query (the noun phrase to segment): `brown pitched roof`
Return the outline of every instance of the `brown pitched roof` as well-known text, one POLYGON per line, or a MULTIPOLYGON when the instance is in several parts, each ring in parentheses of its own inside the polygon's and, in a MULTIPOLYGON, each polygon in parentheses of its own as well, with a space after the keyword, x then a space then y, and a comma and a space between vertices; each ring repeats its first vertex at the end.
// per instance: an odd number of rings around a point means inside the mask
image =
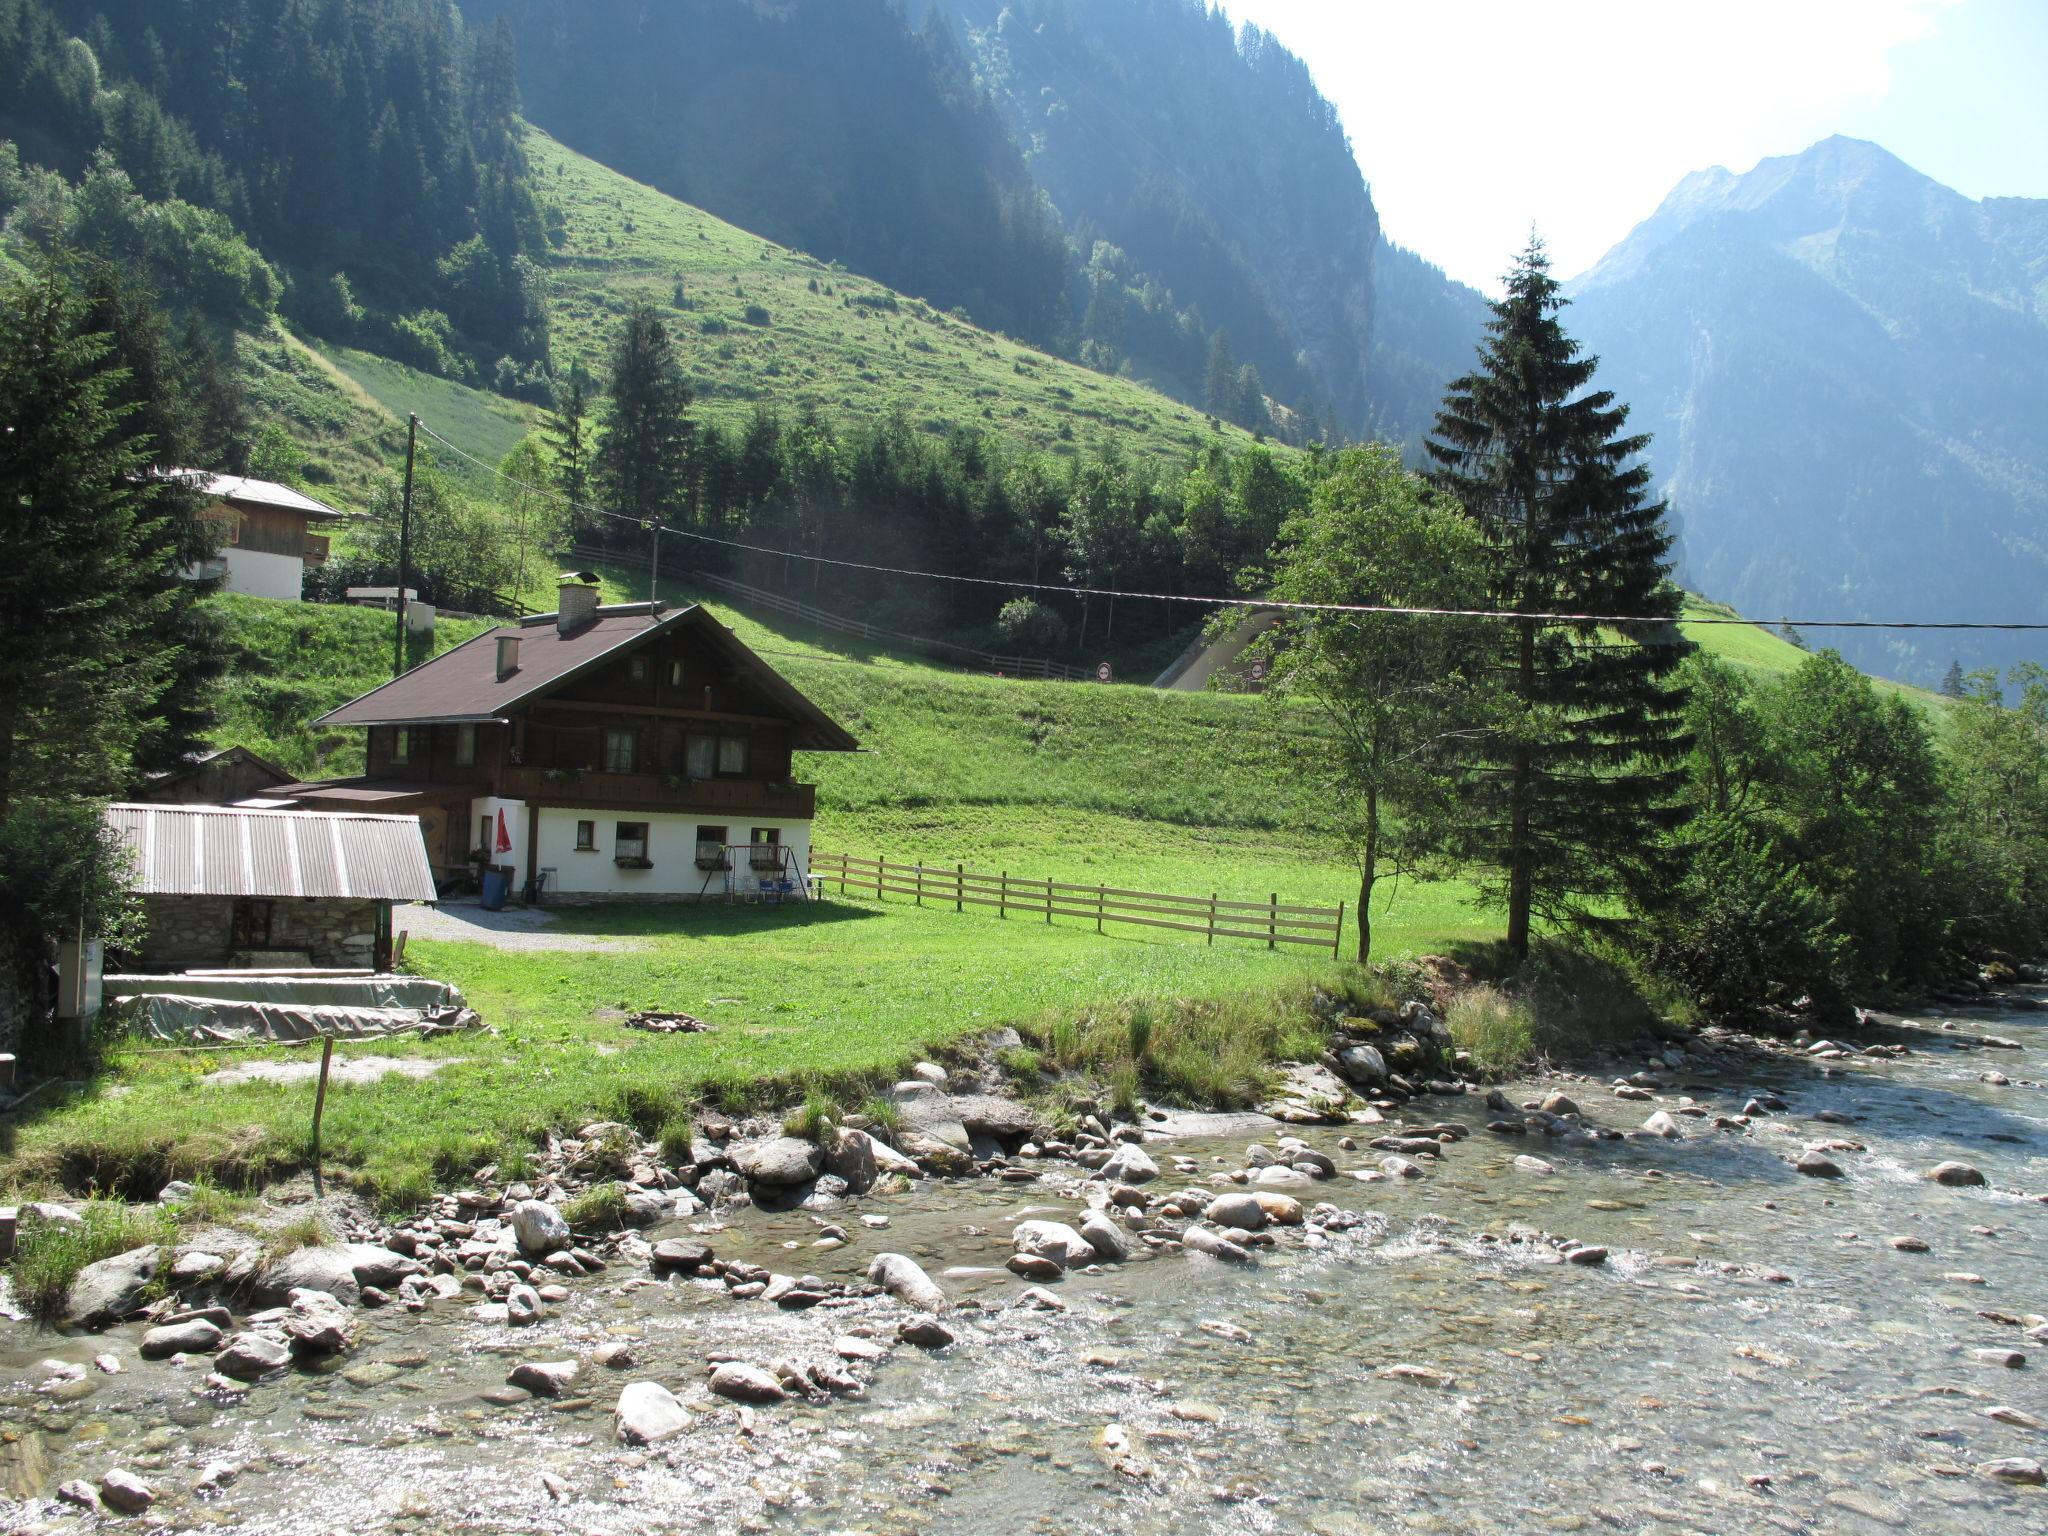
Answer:
POLYGON ((554 615, 544 615, 489 630, 314 721, 317 726, 351 726, 495 722, 599 666, 623 656, 658 636, 686 629, 697 634, 780 704, 795 725, 798 750, 855 751, 859 743, 699 605, 663 612, 645 603, 598 608, 595 619, 565 636, 557 632, 554 615), (507 636, 521 641, 517 669, 502 679, 497 676, 497 641, 507 636))

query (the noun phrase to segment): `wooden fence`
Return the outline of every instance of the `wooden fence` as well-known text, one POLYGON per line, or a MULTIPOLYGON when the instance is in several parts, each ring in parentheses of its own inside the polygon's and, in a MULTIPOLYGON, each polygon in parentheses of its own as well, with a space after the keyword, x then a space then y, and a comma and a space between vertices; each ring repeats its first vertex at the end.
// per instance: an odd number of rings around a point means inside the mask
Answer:
POLYGON ((1049 925, 1056 916, 1092 921, 1099 934, 1109 922, 1204 934, 1211 945, 1219 938, 1261 941, 1271 950, 1281 944, 1312 945, 1339 954, 1346 910, 1342 901, 1334 908, 1281 902, 1276 892, 1265 902, 1224 901, 1215 894, 1200 897, 1059 882, 1014 875, 970 872, 962 865, 927 864, 813 851, 811 875, 842 893, 910 896, 920 905, 994 908, 998 917, 1042 918, 1049 925))

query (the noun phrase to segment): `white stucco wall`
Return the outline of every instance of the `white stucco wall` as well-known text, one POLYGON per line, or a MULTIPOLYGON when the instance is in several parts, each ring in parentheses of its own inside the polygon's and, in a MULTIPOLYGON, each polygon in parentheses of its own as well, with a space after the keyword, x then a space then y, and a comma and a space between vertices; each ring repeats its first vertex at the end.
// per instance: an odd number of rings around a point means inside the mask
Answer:
POLYGON ((226 573, 226 591, 258 597, 298 601, 302 598, 304 566, 303 560, 297 557, 242 549, 230 546, 223 551, 226 573))
POLYGON ((487 797, 474 800, 470 803, 467 840, 470 847, 475 847, 482 817, 489 816, 493 822, 491 840, 487 845, 491 864, 510 866, 514 871, 513 891, 515 895, 523 888, 526 878, 526 848, 528 837, 528 808, 523 800, 487 797), (502 808, 512 847, 510 852, 499 852, 496 845, 496 816, 502 808))
MULTIPOLYGON (((755 827, 776 827, 783 845, 794 857, 794 869, 800 877, 809 871, 811 830, 809 821, 772 818, 749 820, 734 813, 670 814, 549 808, 540 812, 536 867, 554 869, 546 890, 571 895, 657 895, 722 897, 726 889, 724 876, 699 870, 695 862, 697 828, 701 825, 725 825, 729 841, 747 843, 755 827), (646 822, 649 828, 649 869, 619 868, 613 860, 617 825, 621 821, 646 822), (595 850, 575 849, 577 821, 595 821, 595 850)), ((746 895, 759 889, 745 852, 735 854, 735 890, 746 895)), ((521 880, 525 870, 522 847, 521 880)))

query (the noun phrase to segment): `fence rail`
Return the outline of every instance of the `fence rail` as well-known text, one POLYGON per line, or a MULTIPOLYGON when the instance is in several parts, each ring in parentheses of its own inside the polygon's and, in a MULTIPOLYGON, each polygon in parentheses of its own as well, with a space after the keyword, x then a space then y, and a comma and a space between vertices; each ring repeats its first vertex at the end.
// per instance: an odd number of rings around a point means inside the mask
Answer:
POLYGON ((1226 901, 1213 894, 1203 897, 1038 879, 1001 872, 990 874, 949 865, 813 851, 811 874, 843 893, 910 896, 919 904, 993 908, 1001 920, 1012 916, 1093 920, 1097 932, 1114 923, 1204 934, 1211 945, 1219 938, 1259 941, 1271 949, 1281 944, 1312 945, 1339 954, 1347 907, 1342 901, 1335 908, 1280 901, 1276 892, 1264 902, 1226 901))
MULTIPOLYGON (((999 655, 850 618, 701 568, 681 571, 682 580, 702 585, 783 616, 795 618, 824 629, 870 641, 882 641, 1009 677, 1078 682, 1095 680, 1093 670, 1036 657, 999 655)), ((646 565, 649 557, 624 551, 576 545, 569 552, 576 557, 646 565)))

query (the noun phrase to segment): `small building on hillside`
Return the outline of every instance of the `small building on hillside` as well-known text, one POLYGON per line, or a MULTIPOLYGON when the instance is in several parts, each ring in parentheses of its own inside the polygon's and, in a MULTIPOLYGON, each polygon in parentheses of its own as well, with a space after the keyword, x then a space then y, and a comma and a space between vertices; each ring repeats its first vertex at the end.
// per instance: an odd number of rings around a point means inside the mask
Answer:
POLYGON ((808 876, 815 789, 794 779, 793 753, 857 751, 855 739, 702 608, 643 603, 600 607, 595 577, 575 572, 561 578, 559 610, 488 631, 318 719, 317 726, 366 728, 366 772, 356 779, 298 785, 282 791, 306 807, 418 816, 434 866, 449 873, 486 864, 510 873, 514 888, 546 898, 665 898, 800 893, 808 876))
POLYGON ((414 817, 125 802, 107 807, 106 822, 128 852, 147 930, 138 949, 120 957, 133 970, 308 967, 388 970, 391 962, 393 903, 435 900, 437 890, 414 817))
POLYGON ((232 806, 242 801, 269 796, 274 791, 294 781, 294 775, 239 745, 189 757, 182 766, 153 775, 137 798, 151 802, 232 806))
POLYGON ((302 597, 305 569, 323 565, 329 557, 329 532, 333 525, 352 519, 350 515, 285 486, 272 482, 228 475, 194 473, 195 482, 210 502, 199 516, 218 531, 220 555, 193 570, 195 579, 225 575, 225 589, 231 592, 296 602, 302 597))

